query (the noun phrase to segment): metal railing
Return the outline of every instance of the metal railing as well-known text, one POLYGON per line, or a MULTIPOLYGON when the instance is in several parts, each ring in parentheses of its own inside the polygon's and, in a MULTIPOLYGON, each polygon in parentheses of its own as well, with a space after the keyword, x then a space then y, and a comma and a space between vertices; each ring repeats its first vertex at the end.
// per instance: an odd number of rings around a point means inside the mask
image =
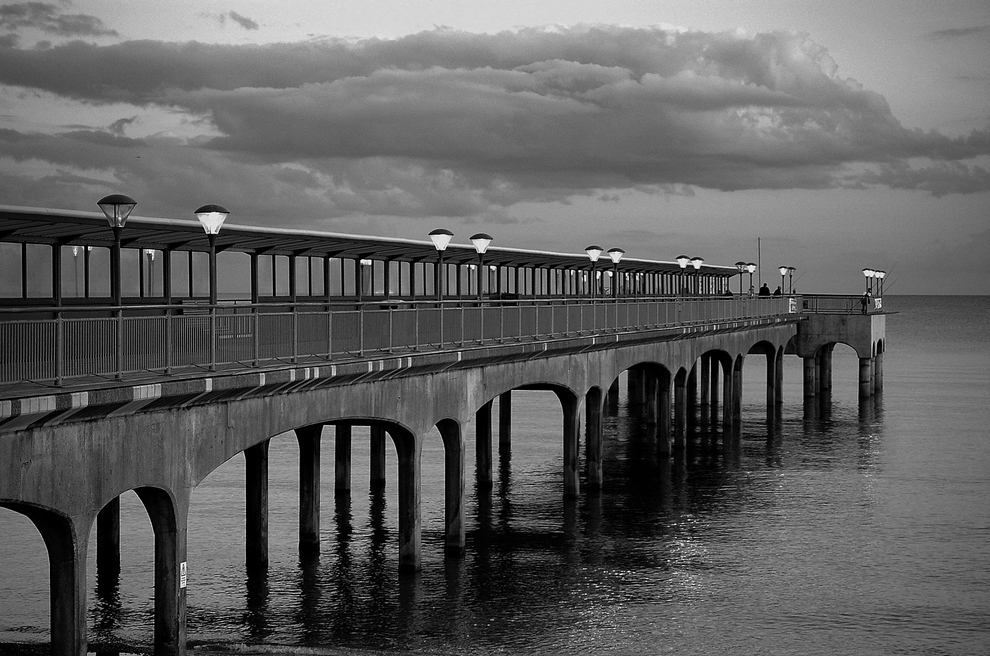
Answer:
POLYGON ((805 295, 797 298, 799 312, 814 314, 868 314, 882 312, 882 300, 877 297, 869 297, 868 302, 864 305, 864 295, 859 295, 816 294, 818 295, 805 295))
POLYGON ((378 355, 530 340, 548 340, 605 333, 626 332, 771 317, 795 312, 795 299, 784 297, 660 297, 656 298, 430 302, 380 301, 369 303, 340 303, 177 305, 69 308, 0 308, 0 384, 32 381, 60 385, 67 379, 94 376, 119 379, 126 375, 144 372, 167 374, 179 371, 248 368, 280 362, 293 363, 337 361, 378 355))

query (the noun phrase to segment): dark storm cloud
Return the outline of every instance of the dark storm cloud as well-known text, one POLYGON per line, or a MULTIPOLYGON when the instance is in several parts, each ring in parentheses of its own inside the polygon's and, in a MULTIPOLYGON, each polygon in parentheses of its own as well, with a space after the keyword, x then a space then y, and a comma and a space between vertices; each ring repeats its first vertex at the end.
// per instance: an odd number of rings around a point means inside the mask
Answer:
MULTIPOLYGON (((178 109, 210 122, 218 135, 184 148, 171 144, 164 159, 172 166, 209 166, 212 181, 253 179, 279 173, 267 186, 273 193, 297 187, 329 215, 351 211, 378 214, 470 216, 526 201, 564 200, 577 194, 599 197, 602 190, 631 189, 660 191, 694 186, 725 190, 885 186, 925 190, 936 195, 990 190, 985 169, 960 162, 990 154, 990 133, 981 130, 959 138, 903 128, 880 95, 839 74, 827 51, 804 35, 778 32, 753 36, 599 26, 548 30, 531 28, 485 36, 441 29, 392 40, 325 40, 303 43, 241 46, 135 41, 106 46, 74 42, 43 50, 0 49, 0 83, 32 88, 92 104, 126 102, 149 108, 178 109)), ((111 141, 96 143, 79 133, 38 139, 68 142, 73 154, 86 142, 94 148, 124 147, 121 122, 111 141)), ((20 140, 0 138, 0 155, 24 156, 20 140)))
POLYGON ((103 22, 98 17, 82 14, 64 14, 62 8, 54 4, 39 2, 0 4, 0 29, 16 30, 27 29, 35 29, 46 33, 64 37, 97 36, 118 36, 117 32, 104 26, 103 22))

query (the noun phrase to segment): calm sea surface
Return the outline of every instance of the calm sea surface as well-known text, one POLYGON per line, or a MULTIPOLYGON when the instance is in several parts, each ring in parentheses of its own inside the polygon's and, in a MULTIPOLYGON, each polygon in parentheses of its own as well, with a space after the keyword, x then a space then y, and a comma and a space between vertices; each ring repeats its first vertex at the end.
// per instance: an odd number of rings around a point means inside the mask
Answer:
MULTIPOLYGON (((322 549, 318 557, 301 562, 297 548, 297 452, 293 436, 272 440, 270 483, 270 568, 267 578, 247 580, 243 564, 244 458, 236 456, 194 491, 189 534, 188 634, 193 653, 276 654, 990 654, 990 297, 888 297, 886 366, 884 395, 861 405, 857 398, 857 361, 851 347, 836 347, 831 407, 807 414, 802 401, 800 359, 786 357, 783 422, 770 432, 765 421, 763 356, 750 356, 744 378, 744 418, 740 440, 726 449, 701 431, 685 457, 656 459, 622 398, 618 416, 606 419, 605 491, 572 503, 563 501, 559 405, 550 393, 514 393, 512 460, 496 461, 496 483, 489 497, 469 486, 468 546, 464 560, 443 559, 442 447, 436 434, 423 452, 423 572, 417 576, 398 576, 394 457, 385 493, 369 493, 367 449, 355 438, 353 496, 346 502, 334 502, 332 429, 324 437, 322 549)), ((122 496, 122 571, 118 590, 102 597, 96 590, 95 553, 90 552, 90 649, 102 653, 147 652, 152 640, 152 528, 136 495, 122 496)), ((0 508, 0 653, 48 642, 48 563, 40 535, 22 516, 0 508)))

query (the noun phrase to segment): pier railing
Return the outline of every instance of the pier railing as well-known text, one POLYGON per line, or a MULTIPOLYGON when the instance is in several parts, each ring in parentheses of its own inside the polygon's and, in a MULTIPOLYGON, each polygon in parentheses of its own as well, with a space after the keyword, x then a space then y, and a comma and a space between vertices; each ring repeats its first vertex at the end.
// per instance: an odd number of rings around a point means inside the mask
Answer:
POLYGON ((249 368, 276 363, 311 363, 528 340, 546 340, 596 334, 667 328, 777 316, 795 312, 794 299, 783 297, 664 297, 643 299, 577 299, 434 302, 381 301, 362 303, 191 304, 72 308, 0 308, 0 384, 31 381, 57 385, 86 375, 112 379, 139 373, 172 374, 180 371, 249 368))

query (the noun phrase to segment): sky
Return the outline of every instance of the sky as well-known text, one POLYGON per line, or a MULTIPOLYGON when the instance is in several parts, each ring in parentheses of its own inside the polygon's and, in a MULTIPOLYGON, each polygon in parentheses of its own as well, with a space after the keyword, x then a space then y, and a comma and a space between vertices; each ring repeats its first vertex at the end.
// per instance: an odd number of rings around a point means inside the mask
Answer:
POLYGON ((291 0, 134 2, 123 0, 0 2, 0 204, 91 211, 106 193, 125 193, 138 201, 135 216, 193 219, 193 209, 214 202, 230 209, 229 223, 423 239, 433 228, 448 227, 462 244, 475 232, 488 232, 498 246, 580 253, 590 243, 625 249, 628 257, 668 261, 682 254, 729 266, 740 260, 762 263, 762 280, 779 284, 778 266, 793 266, 797 292, 862 293, 864 267, 887 270, 886 289, 895 294, 990 294, 990 0, 614 0, 609 1, 291 0))

